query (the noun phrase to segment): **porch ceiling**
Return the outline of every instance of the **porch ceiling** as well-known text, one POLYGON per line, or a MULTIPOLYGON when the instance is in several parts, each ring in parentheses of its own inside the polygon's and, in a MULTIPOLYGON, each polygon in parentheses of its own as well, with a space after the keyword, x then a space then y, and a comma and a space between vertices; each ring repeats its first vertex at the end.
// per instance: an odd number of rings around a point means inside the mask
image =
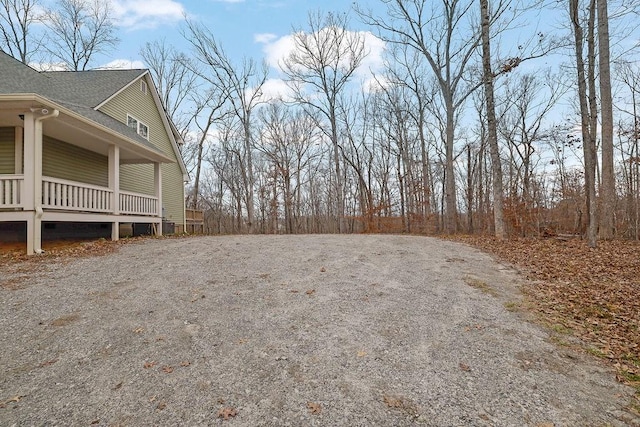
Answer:
POLYGON ((120 159, 121 163, 173 162, 174 161, 158 150, 148 148, 126 138, 120 136, 102 126, 97 126, 86 120, 79 120, 73 112, 63 107, 44 105, 40 101, 25 101, 6 103, 0 101, 0 127, 7 127, 24 126, 24 121, 19 117, 31 108, 46 108, 51 109, 56 108, 61 112, 57 118, 43 120, 43 134, 70 144, 107 156, 110 144, 120 146, 120 159))

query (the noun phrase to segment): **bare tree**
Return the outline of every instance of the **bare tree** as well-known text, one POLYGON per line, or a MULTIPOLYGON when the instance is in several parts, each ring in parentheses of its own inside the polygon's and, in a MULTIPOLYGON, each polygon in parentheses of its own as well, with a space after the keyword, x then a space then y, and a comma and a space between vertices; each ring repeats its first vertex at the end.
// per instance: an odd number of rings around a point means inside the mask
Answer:
POLYGON ((467 74, 473 57, 480 43, 480 33, 472 21, 471 12, 472 2, 461 0, 443 0, 439 2, 426 2, 422 0, 381 0, 387 7, 387 15, 383 17, 376 16, 371 12, 358 7, 358 12, 364 21, 380 30, 379 36, 388 42, 410 45, 424 56, 437 80, 445 112, 445 199, 446 203, 445 226, 447 232, 454 233, 457 229, 457 214, 456 187, 454 171, 455 118, 466 101, 479 84, 468 84, 467 74))
POLYGON ((254 190, 253 152, 254 142, 252 131, 253 120, 252 115, 256 106, 263 102, 261 89, 267 79, 268 71, 266 64, 258 65, 254 60, 245 58, 240 66, 235 66, 231 61, 212 33, 200 24, 187 20, 187 26, 185 36, 195 50, 197 64, 193 70, 204 80, 213 86, 219 89, 223 97, 229 104, 230 110, 239 122, 243 140, 243 146, 241 160, 243 167, 241 171, 244 185, 248 229, 251 234, 254 230, 254 190))
POLYGON ((483 71, 483 81, 486 106, 487 124, 487 136, 491 160, 493 175, 494 226, 494 233, 497 238, 502 239, 505 237, 505 232, 503 208, 503 183, 502 168, 497 137, 497 130, 494 95, 494 75, 491 64, 490 21, 491 23, 488 0, 480 0, 481 20, 482 55, 483 71))
POLYGON ((335 192, 337 211, 338 232, 344 232, 344 186, 339 147, 339 127, 338 108, 342 91, 352 78, 356 70, 361 64, 366 55, 363 36, 359 33, 347 30, 348 20, 347 15, 338 15, 330 13, 323 16, 320 12, 308 16, 308 31, 299 30, 294 32, 294 49, 281 65, 282 70, 285 74, 294 93, 295 101, 313 111, 317 111, 327 123, 319 123, 320 128, 326 134, 332 145, 335 176, 335 192))
POLYGON ((616 195, 614 164, 613 133, 613 110, 610 65, 610 51, 609 22, 607 0, 596 0, 598 28, 598 56, 599 82, 601 109, 601 126, 602 160, 601 165, 602 169, 601 204, 599 235, 600 239, 612 239, 614 235, 614 219, 616 195))
POLYGON ((49 30, 48 42, 45 47, 54 60, 60 61, 70 70, 74 71, 85 70, 90 66, 97 55, 106 53, 115 48, 119 42, 116 33, 115 25, 112 19, 112 12, 110 3, 99 0, 58 0, 55 9, 49 9, 43 19, 49 30))
POLYGON ((0 46, 5 52, 27 65, 33 53, 39 49, 41 44, 41 37, 33 34, 32 28, 33 24, 39 22, 38 9, 40 5, 40 0, 0 0, 0 29, 1 33, 0 46))
POLYGON ((263 125, 258 147, 264 154, 272 166, 271 173, 274 179, 275 186, 281 188, 284 219, 284 228, 287 233, 294 233, 300 230, 300 204, 302 188, 306 183, 304 172, 312 162, 316 161, 318 154, 313 148, 314 143, 318 141, 318 130, 313 119, 303 111, 299 110, 295 112, 280 103, 270 102, 266 108, 260 111, 260 118, 263 125))
POLYGON ((149 69, 157 88, 164 107, 184 139, 190 123, 193 119, 194 115, 187 105, 189 101, 198 88, 197 75, 190 64, 191 58, 182 52, 177 51, 174 47, 167 43, 166 39, 162 39, 151 42, 146 42, 140 50, 140 55, 149 69))
POLYGON ((588 45, 587 64, 587 71, 585 75, 585 63, 583 54, 585 37, 579 11, 579 0, 569 0, 569 7, 570 17, 574 34, 578 87, 585 170, 585 189, 588 218, 587 240, 590 247, 597 247, 597 209, 595 187, 596 134, 597 116, 597 108, 595 104, 595 48, 594 33, 595 11, 595 0, 590 0, 591 4, 588 22, 588 33, 586 39, 588 45))

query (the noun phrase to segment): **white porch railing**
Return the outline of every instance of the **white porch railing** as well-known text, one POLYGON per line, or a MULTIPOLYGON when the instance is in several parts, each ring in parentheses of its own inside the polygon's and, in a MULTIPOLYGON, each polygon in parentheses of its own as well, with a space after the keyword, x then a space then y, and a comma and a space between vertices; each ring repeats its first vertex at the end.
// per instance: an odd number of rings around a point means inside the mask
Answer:
POLYGON ((125 214, 139 214, 151 216, 158 216, 158 198, 156 197, 142 194, 124 191, 120 190, 120 213, 125 214))
POLYGON ((0 208, 18 208, 22 206, 22 189, 24 181, 24 175, 0 175, 0 208))
MULTIPOLYGON (((113 191, 109 188, 49 177, 43 177, 42 204, 43 209, 52 209, 103 213, 113 213, 115 209, 112 202, 113 191)), ((158 216, 158 198, 152 196, 131 192, 121 191, 119 199, 119 214, 131 215, 158 216)))
POLYGON ((112 191, 108 188, 50 177, 42 177, 42 205, 43 209, 54 209, 95 212, 112 212, 111 199, 112 191))

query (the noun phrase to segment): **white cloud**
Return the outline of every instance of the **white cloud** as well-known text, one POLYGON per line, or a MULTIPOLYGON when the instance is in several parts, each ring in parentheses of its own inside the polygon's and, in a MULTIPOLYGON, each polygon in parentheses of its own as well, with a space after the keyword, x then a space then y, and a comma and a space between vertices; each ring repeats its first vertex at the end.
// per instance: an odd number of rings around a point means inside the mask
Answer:
POLYGON ((360 32, 360 34, 364 39, 365 50, 368 52, 361 65, 358 71, 360 75, 364 71, 369 76, 371 71, 375 71, 380 70, 384 67, 383 56, 386 47, 386 43, 369 31, 364 32, 360 32))
POLYGON ((363 90, 367 93, 377 93, 382 91, 387 88, 391 87, 393 84, 388 78, 383 75, 375 75, 369 74, 364 80, 362 86, 363 90))
POLYGON ((181 3, 173 0, 113 0, 111 2, 117 25, 131 29, 153 28, 158 26, 164 24, 180 21, 185 13, 185 8, 181 3))
POLYGON ((293 35, 287 35, 276 39, 275 38, 268 42, 264 42, 263 50, 266 56, 265 59, 268 64, 275 69, 279 69, 280 62, 290 54, 295 48, 295 44, 293 35))
MULTIPOLYGON (((362 78, 367 78, 371 76, 371 73, 382 69, 383 65, 383 55, 386 45, 384 41, 380 39, 372 33, 367 31, 353 32, 346 30, 346 37, 354 36, 364 39, 364 47, 367 54, 360 66, 355 73, 362 78)), ((288 57, 295 48, 294 33, 277 38, 270 34, 269 37, 253 38, 259 43, 264 45, 263 50, 265 54, 265 59, 268 64, 275 69, 279 69, 283 60, 288 57)), ((325 28, 319 31, 326 31, 325 28)))
POLYGON ((265 102, 275 100, 291 101, 293 99, 293 95, 290 87, 286 83, 286 82, 280 79, 267 79, 261 89, 261 94, 260 101, 265 102))
POLYGON ((29 65, 32 68, 38 71, 69 71, 68 67, 63 63, 58 63, 38 62, 30 62, 29 65))
POLYGON ((228 3, 241 3, 245 1, 246 0, 213 0, 217 2, 228 3))
POLYGON ((133 61, 124 59, 116 59, 97 68, 99 69, 142 69, 146 68, 145 64, 141 61, 137 60, 133 61))
POLYGON ((257 43, 263 44, 267 44, 271 42, 276 39, 277 39, 277 35, 270 33, 260 33, 254 35, 254 41, 257 43))

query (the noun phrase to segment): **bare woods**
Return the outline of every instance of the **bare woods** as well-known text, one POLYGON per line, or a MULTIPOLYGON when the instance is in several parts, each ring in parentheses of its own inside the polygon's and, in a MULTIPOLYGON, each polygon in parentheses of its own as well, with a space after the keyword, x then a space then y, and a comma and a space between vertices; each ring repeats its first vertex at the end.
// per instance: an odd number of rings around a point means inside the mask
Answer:
MULTIPOLYGON (((146 42, 139 52, 152 73, 163 102, 185 142, 181 150, 190 170, 187 207, 204 210, 207 233, 337 233, 341 232, 480 233, 501 237, 564 233, 585 235, 593 247, 599 239, 640 238, 640 76, 637 20, 640 6, 612 0, 570 0, 561 3, 514 0, 378 0, 356 4, 347 12, 311 11, 306 22, 278 41, 284 53, 259 60, 225 50, 214 31, 203 22, 186 18, 181 27, 182 40, 173 45, 165 39, 146 42)), ((2 48, 26 63, 43 54, 73 70, 94 67, 96 54, 111 50, 118 42, 109 9, 87 0, 60 0, 38 19, 38 0, 1 0, 2 48), (59 40, 66 40, 65 31, 81 17, 85 51, 38 38, 36 21, 43 18, 59 40)))

